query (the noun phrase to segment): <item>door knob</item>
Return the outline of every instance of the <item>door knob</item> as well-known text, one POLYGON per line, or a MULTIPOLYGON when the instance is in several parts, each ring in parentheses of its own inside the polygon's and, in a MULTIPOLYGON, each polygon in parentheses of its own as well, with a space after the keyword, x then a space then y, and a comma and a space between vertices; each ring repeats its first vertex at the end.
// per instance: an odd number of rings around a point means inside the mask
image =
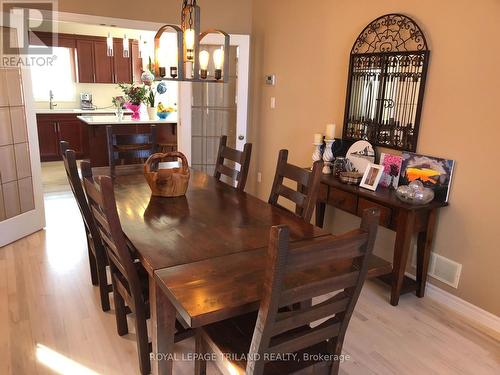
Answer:
POLYGON ((246 138, 242 135, 239 135, 238 138, 241 142, 243 140, 246 138))

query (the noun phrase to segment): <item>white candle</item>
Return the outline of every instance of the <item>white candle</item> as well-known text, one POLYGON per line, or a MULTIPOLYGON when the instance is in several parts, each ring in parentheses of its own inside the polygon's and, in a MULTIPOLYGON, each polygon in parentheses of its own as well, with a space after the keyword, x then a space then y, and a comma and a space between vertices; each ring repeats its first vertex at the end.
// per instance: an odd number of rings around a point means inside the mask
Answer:
POLYGON ((316 133, 318 134, 314 134, 314 144, 322 144, 323 142, 323 135, 320 133, 316 133))
POLYGON ((326 129, 326 139, 330 139, 330 140, 335 138, 336 128, 336 124, 327 124, 326 129))

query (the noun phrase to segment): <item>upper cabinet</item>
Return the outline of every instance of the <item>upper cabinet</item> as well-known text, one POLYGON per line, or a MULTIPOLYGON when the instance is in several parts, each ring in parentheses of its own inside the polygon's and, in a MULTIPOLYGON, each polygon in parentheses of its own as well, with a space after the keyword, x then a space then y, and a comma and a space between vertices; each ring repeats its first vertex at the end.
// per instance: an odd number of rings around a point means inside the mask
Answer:
POLYGON ((130 49, 131 53, 129 58, 123 57, 123 41, 120 39, 115 40, 113 46, 114 50, 113 57, 107 56, 107 45, 105 37, 97 39, 79 39, 76 43, 76 57, 78 69, 78 82, 83 83, 124 83, 139 82, 142 71, 142 62, 139 55, 138 45, 136 41, 130 41, 130 49))

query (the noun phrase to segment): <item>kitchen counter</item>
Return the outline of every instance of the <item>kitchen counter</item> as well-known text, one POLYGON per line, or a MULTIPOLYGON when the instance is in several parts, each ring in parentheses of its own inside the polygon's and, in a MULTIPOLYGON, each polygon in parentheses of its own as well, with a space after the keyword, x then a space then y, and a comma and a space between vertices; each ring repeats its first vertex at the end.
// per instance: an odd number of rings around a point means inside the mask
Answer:
POLYGON ((118 119, 115 115, 111 116, 104 115, 100 116, 95 116, 85 115, 77 116, 79 120, 91 126, 102 125, 140 125, 163 124, 177 124, 177 114, 172 114, 164 120, 159 119, 155 120, 133 120, 129 117, 126 117, 120 121, 118 119))
MULTIPOLYGON (((62 109, 35 109, 35 113, 38 114, 55 114, 53 115, 62 114, 114 114, 116 110, 112 109, 100 109, 92 110, 72 109, 70 108, 66 109, 60 108, 62 109)), ((133 112, 125 110, 126 111, 123 112, 128 114, 133 112)))

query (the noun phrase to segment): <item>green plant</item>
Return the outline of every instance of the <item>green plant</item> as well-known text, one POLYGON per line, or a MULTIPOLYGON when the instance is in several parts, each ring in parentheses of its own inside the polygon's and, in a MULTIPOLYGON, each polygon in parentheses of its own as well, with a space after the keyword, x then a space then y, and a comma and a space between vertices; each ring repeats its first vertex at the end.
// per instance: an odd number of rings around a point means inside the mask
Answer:
POLYGON ((156 95, 153 87, 150 87, 149 92, 147 99, 147 105, 152 108, 156 107, 155 106, 155 99, 156 95))
POLYGON ((126 99, 131 103, 135 105, 140 105, 141 103, 145 103, 148 98, 148 91, 145 85, 140 86, 136 86, 133 84, 119 84, 119 86, 122 90, 125 95, 126 99))

